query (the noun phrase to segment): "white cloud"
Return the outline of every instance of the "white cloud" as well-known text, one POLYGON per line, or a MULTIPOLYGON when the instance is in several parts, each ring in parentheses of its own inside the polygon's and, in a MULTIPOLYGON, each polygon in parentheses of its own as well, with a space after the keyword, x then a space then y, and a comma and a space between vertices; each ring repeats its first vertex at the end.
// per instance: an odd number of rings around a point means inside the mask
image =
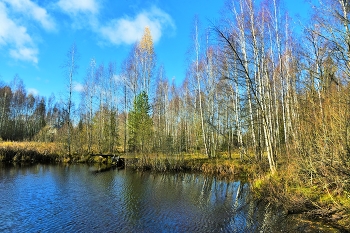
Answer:
POLYGON ((71 21, 71 25, 73 29, 84 29, 89 28, 89 29, 98 27, 98 21, 97 16, 99 12, 100 8, 99 0, 59 0, 55 5, 64 13, 70 16, 71 21))
POLYGON ((39 92, 37 89, 33 88, 28 88, 28 93, 33 95, 36 96, 40 93, 39 92))
POLYGON ((94 14, 98 13, 99 9, 99 4, 94 0, 60 0, 57 4, 62 10, 70 14, 72 14, 74 15, 78 13, 89 13, 94 14))
POLYGON ((24 47, 18 47, 20 48, 12 49, 10 51, 10 55, 14 58, 18 60, 30 61, 36 64, 37 62, 38 64, 38 49, 34 48, 24 47))
POLYGON ((173 21, 170 15, 160 9, 156 7, 152 7, 149 11, 144 11, 140 13, 133 18, 127 17, 111 20, 107 25, 103 26, 99 29, 103 37, 109 42, 116 45, 125 44, 132 44, 140 40, 144 32, 145 27, 149 27, 151 31, 153 42, 156 43, 159 41, 163 33, 164 29, 169 27, 173 29, 175 28, 173 21))
POLYGON ((40 23, 43 28, 47 30, 54 30, 55 28, 55 23, 53 19, 48 13, 45 9, 39 6, 35 3, 29 0, 4 0, 4 2, 5 2, 11 6, 12 10, 23 14, 29 16, 31 20, 32 19, 40 23))
POLYGON ((19 25, 10 18, 7 11, 6 7, 4 3, 0 2, 0 46, 4 46, 10 49, 9 50, 10 56, 16 59, 20 60, 29 61, 35 63, 39 62, 38 61, 37 57, 38 53, 38 49, 34 46, 33 41, 31 37, 28 33, 26 27, 19 25))
POLYGON ((83 92, 84 88, 84 85, 80 83, 76 82, 73 82, 73 90, 77 92, 83 92))

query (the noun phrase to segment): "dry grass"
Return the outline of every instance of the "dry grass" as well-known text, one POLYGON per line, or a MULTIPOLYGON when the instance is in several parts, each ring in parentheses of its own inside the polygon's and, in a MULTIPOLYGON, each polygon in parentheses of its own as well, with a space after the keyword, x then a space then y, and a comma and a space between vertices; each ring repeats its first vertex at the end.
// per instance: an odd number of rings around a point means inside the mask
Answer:
POLYGON ((35 151, 41 154, 63 154, 62 150, 62 146, 61 146, 57 143, 53 143, 33 142, 16 142, 2 141, 4 142, 0 142, 0 149, 4 149, 21 150, 30 150, 35 151))
POLYGON ((244 166, 235 159, 230 159, 225 156, 219 156, 222 158, 218 158, 208 159, 205 155, 201 154, 184 154, 180 155, 168 156, 160 154, 152 154, 148 155, 129 155, 125 156, 127 160, 126 166, 133 168, 137 170, 150 170, 159 172, 178 171, 184 171, 201 172, 205 174, 215 175, 223 177, 231 178, 246 175, 246 170, 244 166))
POLYGON ((18 142, 0 141, 0 161, 5 162, 31 162, 29 163, 40 162, 50 163, 57 162, 83 162, 87 160, 87 158, 83 156, 78 155, 72 156, 65 156, 65 152, 63 147, 61 144, 57 143, 30 142, 18 142))
POLYGON ((56 144, 52 143, 47 143, 25 142, 0 142, 0 161, 5 162, 32 162, 30 163, 37 162, 54 162, 59 158, 58 151, 56 144))
MULTIPOLYGON (((348 231, 350 230, 350 193, 345 192, 341 194, 335 189, 326 189, 327 185, 324 184, 315 180, 305 179, 305 174, 300 173, 300 163, 296 160, 290 158, 279 162, 279 167, 278 172, 272 175, 268 172, 262 172, 258 175, 253 176, 251 180, 251 186, 256 198, 266 201, 274 205, 284 208, 287 212, 292 214, 299 213, 304 215, 308 218, 322 220, 338 228, 348 231)), ((259 165, 255 165, 254 171, 259 167, 259 165)))

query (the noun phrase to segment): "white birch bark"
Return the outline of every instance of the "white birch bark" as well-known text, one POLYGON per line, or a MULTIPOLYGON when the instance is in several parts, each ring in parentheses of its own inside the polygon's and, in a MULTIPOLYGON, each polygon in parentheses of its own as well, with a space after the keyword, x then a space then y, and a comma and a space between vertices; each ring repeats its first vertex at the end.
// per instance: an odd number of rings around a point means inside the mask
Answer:
POLYGON ((195 33, 194 37, 196 58, 195 63, 196 66, 195 69, 196 74, 195 74, 197 82, 197 87, 199 100, 200 116, 201 125, 203 142, 204 143, 205 151, 206 156, 209 157, 207 142, 206 132, 205 129, 203 112, 202 101, 201 84, 200 79, 199 60, 200 47, 198 31, 198 23, 196 20, 195 25, 195 33))
POLYGON ((274 17, 275 29, 275 33, 277 48, 278 59, 281 88, 281 96, 282 116, 284 138, 285 144, 288 144, 288 135, 286 118, 285 113, 286 115, 285 97, 285 93, 284 84, 285 83, 283 75, 283 68, 282 63, 283 65, 282 56, 281 41, 279 29, 279 16, 278 7, 276 1, 277 0, 273 0, 274 17))
MULTIPOLYGON (((244 6, 244 2, 241 0, 240 1, 241 14, 238 13, 235 7, 233 9, 239 31, 239 40, 238 42, 240 46, 241 51, 243 55, 243 59, 242 60, 244 68, 247 72, 249 72, 248 61, 248 57, 246 47, 246 41, 247 39, 245 33, 245 27, 244 23, 245 19, 244 9, 243 11, 244 6)), ((252 86, 247 73, 245 74, 246 82, 246 88, 248 100, 249 110, 250 124, 253 147, 256 154, 257 150, 257 142, 256 135, 255 131, 256 131, 255 127, 254 116, 253 110, 251 92, 252 94, 252 86)))

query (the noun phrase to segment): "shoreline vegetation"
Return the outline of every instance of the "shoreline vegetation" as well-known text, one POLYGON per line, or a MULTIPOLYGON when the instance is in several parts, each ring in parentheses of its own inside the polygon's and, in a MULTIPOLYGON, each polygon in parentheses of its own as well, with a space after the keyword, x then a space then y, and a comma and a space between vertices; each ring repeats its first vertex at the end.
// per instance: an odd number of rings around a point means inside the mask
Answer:
MULTIPOLYGON (((251 185, 254 195, 256 199, 273 205, 281 209, 288 215, 300 215, 302 219, 307 219, 311 221, 321 221, 342 231, 350 231, 350 194, 345 192, 341 195, 333 195, 330 190, 325 187, 318 186, 315 182, 313 186, 304 185, 295 174, 296 170, 296 161, 280 162, 278 172, 271 174, 267 163, 259 163, 248 157, 242 164, 238 153, 232 155, 230 159, 225 153, 215 158, 208 158, 202 154, 162 155, 157 154, 143 155, 136 156, 135 154, 118 154, 125 159, 125 168, 141 171, 164 172, 197 172, 207 175, 213 175, 219 178, 226 179, 242 179, 248 181, 251 185)), ((67 156, 62 146, 56 143, 24 142, 0 142, 0 161, 4 164, 17 164, 21 163, 28 164, 46 163, 53 164, 70 164, 75 163, 98 164, 110 165, 112 160, 96 155, 81 155, 75 154, 67 156)))

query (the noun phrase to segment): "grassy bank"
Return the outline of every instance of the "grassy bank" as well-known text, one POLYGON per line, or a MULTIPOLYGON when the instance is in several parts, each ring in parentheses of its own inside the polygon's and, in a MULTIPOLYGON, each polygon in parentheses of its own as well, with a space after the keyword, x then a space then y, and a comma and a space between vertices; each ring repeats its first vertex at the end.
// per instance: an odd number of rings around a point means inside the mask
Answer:
POLYGON ((15 163, 19 162, 28 163, 35 163, 39 162, 46 163, 50 163, 58 161, 60 156, 59 151, 57 144, 53 143, 47 143, 25 142, 0 142, 0 161, 6 163, 15 163))
POLYGON ((126 159, 126 166, 130 167, 137 170, 150 170, 158 172, 184 172, 188 171, 193 172, 200 172, 205 174, 234 179, 235 178, 245 176, 247 173, 244 166, 241 165, 237 159, 230 159, 225 157, 210 159, 202 155, 198 155, 184 154, 185 155, 177 156, 151 155, 135 157, 131 155, 130 157, 126 159))
POLYGON ((0 162, 9 163, 47 163, 68 162, 86 162, 89 157, 79 155, 67 156, 61 145, 56 143, 29 142, 0 142, 0 162))
POLYGON ((341 192, 335 188, 331 187, 320 180, 311 180, 300 174, 299 161, 288 160, 290 161, 282 161, 278 172, 272 175, 267 172, 254 175, 251 181, 251 186, 254 194, 257 198, 282 208, 289 214, 299 215, 300 218, 312 220, 322 221, 346 232, 350 231, 350 193, 344 190, 341 192))
MULTIPOLYGON (((239 163, 238 158, 230 159, 225 156, 221 156, 221 158, 209 159, 205 156, 200 154, 184 154, 180 156, 168 156, 156 154, 145 155, 126 154, 122 155, 126 160, 126 166, 132 169, 139 170, 150 170, 158 172, 183 172, 187 171, 198 172, 224 177, 228 177, 232 178, 239 175, 246 174, 244 167, 239 163)), ((24 142, 0 142, 0 162, 13 163, 22 162, 31 163, 42 162, 46 163, 49 162, 53 163, 57 162, 70 163, 108 163, 112 161, 96 156, 75 154, 70 156, 67 156, 62 146, 56 143, 24 142)))

